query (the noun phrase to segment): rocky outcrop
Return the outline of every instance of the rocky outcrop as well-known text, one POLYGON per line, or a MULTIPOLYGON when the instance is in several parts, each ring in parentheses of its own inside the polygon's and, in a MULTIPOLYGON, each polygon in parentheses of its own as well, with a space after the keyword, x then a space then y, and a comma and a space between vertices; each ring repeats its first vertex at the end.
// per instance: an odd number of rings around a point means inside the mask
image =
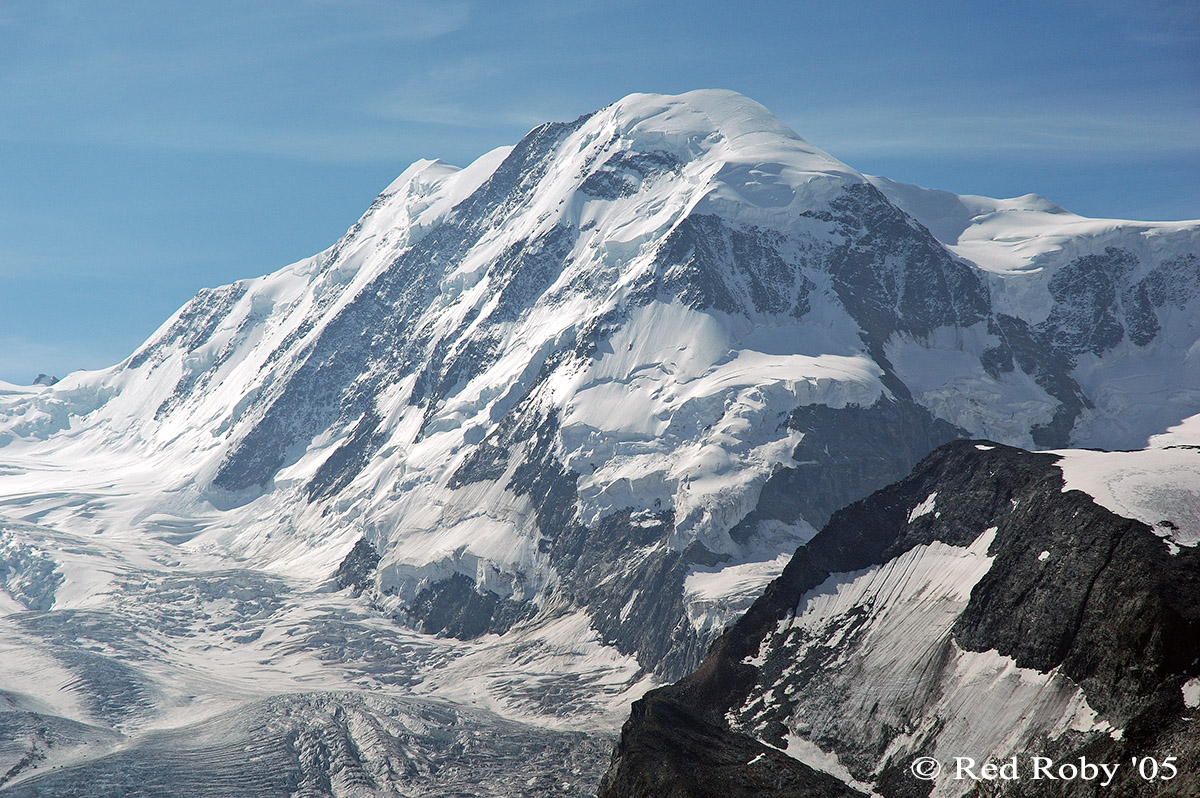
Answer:
POLYGON ((727 728, 690 710, 684 703, 667 698, 657 690, 634 704, 632 717, 626 725, 613 756, 613 764, 600 785, 599 795, 644 798, 754 798, 771 795, 792 798, 865 798, 866 794, 827 774, 814 769, 749 736, 730 734, 727 728))
MULTIPOLYGON (((667 759, 658 769, 682 766, 672 757, 703 739, 704 752, 689 759, 696 777, 717 795, 723 779, 743 779, 705 762, 735 758, 755 740, 816 763, 811 752, 820 749, 850 776, 886 796, 965 794, 972 783, 917 781, 907 768, 916 757, 998 759, 1039 755, 1062 760, 1127 763, 1114 780, 1118 795, 1193 794, 1200 782, 1195 769, 1169 782, 1149 783, 1128 765, 1131 757, 1177 757, 1176 763, 1196 761, 1200 743, 1182 688, 1200 673, 1200 551, 1170 546, 1142 522, 1117 516, 1078 490, 1066 491, 1054 457, 981 442, 955 442, 942 447, 920 463, 910 476, 836 513, 820 534, 802 548, 746 615, 717 641, 697 672, 642 699, 626 724, 601 796, 635 795, 648 761, 667 759)), ((985 785, 997 795, 1080 795, 1083 787, 1025 780, 985 785)))

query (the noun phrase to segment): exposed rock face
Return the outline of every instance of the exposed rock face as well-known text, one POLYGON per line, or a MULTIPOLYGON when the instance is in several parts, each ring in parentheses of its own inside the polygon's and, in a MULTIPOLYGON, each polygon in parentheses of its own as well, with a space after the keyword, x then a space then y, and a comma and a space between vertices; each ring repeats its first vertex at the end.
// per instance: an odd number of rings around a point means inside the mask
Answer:
POLYGON ((880 400, 869 407, 850 406, 836 410, 819 404, 797 408, 788 419, 788 426, 804 435, 791 456, 796 466, 778 469, 764 485, 758 504, 734 530, 734 534, 764 520, 776 519, 790 524, 802 519, 821 527, 836 510, 906 475, 924 455, 941 444, 967 435, 964 431, 933 417, 923 408, 910 401, 880 400))
POLYGON ((661 691, 655 691, 633 705, 633 714, 613 755, 614 764, 600 784, 600 795, 681 798, 757 798, 761 796, 787 796, 791 798, 863 798, 866 794, 825 773, 820 772, 749 736, 731 734, 726 727, 706 719, 680 702, 659 699, 661 691))
POLYGON ((370 585, 380 558, 379 554, 367 539, 360 539, 342 561, 335 574, 335 581, 339 589, 350 587, 356 595, 360 595, 365 588, 370 585))
MULTIPOLYGON (((1200 558, 1197 548, 1172 546, 1145 524, 1115 515, 1078 490, 1064 492, 1056 457, 980 442, 959 442, 945 445, 920 463, 910 476, 836 513, 822 532, 801 549, 753 607, 716 642, 699 670, 674 685, 650 693, 634 708, 601 795, 635 795, 656 768, 683 768, 679 755, 689 752, 695 779, 717 796, 725 779, 739 789, 747 764, 706 769, 704 762, 734 761, 756 741, 783 749, 812 765, 821 761, 812 745, 834 756, 843 773, 887 796, 966 794, 973 782, 917 781, 907 769, 916 756, 932 756, 945 763, 966 755, 980 762, 1019 759, 1028 776, 1027 756, 1126 764, 1115 776, 1114 793, 1191 795, 1200 785, 1195 769, 1169 782, 1148 783, 1129 765, 1130 757, 1177 757, 1176 763, 1197 761, 1200 742, 1183 688, 1200 674, 1200 558)), ((1025 780, 987 785, 997 795, 1079 795, 1086 787, 1025 780)), ((784 786, 761 795, 802 794, 784 786)))

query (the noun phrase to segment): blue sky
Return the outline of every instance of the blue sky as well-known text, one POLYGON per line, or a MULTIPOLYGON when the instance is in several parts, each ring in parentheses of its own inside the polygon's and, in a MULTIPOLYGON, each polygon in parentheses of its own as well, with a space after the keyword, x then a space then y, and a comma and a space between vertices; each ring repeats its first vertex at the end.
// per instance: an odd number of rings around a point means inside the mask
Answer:
POLYGON ((1190 0, 899 3, 861 0, 730 3, 690 2, 409 2, 405 0, 236 0, 124 2, 0 0, 0 380, 27 383, 38 373, 102 367, 120 361, 199 288, 266 273, 330 246, 407 163, 426 156, 463 164, 495 146, 512 143, 541 121, 571 119, 636 91, 674 93, 711 86, 738 90, 766 105, 803 136, 861 171, 957 192, 1007 197, 1036 191, 1083 215, 1146 219, 1200 218, 1200 5, 1190 0))

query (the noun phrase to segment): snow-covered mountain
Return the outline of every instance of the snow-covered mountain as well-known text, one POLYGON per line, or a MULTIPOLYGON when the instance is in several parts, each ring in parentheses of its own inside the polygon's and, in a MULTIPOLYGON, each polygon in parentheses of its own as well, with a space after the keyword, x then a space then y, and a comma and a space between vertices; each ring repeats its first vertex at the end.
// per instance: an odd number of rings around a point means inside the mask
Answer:
POLYGON ((1013 200, 961 197, 864 176, 809 144, 758 104, 731 92, 704 91, 673 97, 637 94, 571 123, 548 124, 462 169, 424 160, 406 170, 332 249, 267 276, 199 293, 123 364, 31 388, 0 386, 0 510, 24 552, 9 588, 31 599, 10 608, 25 626, 17 650, 66 670, 52 686, 23 681, 17 706, 36 697, 39 714, 131 733, 152 724, 237 710, 224 696, 247 661, 262 671, 256 684, 231 692, 248 701, 297 690, 297 668, 315 691, 392 687, 558 729, 615 730, 631 700, 659 681, 683 675, 835 510, 902 476, 937 444, 965 436, 1028 447, 1137 447, 1200 408, 1200 370, 1195 363, 1200 305, 1200 224, 1084 220, 1033 196, 1013 200), (149 610, 140 632, 166 664, 160 672, 136 666, 138 710, 119 722, 91 705, 81 665, 52 641, 64 612, 97 613, 96 668, 138 659, 111 642, 142 581, 157 591, 231 569, 241 576, 193 611, 227 621, 188 628, 207 646, 231 652, 209 661, 149 610), (200 684, 181 687, 179 668, 205 674, 200 684), (252 627, 228 602, 253 602, 252 627))
POLYGON ((651 693, 635 704, 600 795, 830 796, 1092 795, 1194 795, 1200 782, 1192 766, 1200 752, 1200 548, 1200 446, 1159 439, 1151 449, 1134 452, 1065 451, 1035 454, 986 442, 959 441, 940 447, 903 480, 841 510, 793 559, 750 610, 718 640, 701 668, 677 684, 651 693), (1035 777, 1034 756, 1054 766, 1092 762, 1093 776, 1035 777), (1009 775, 980 780, 984 764, 1011 764, 1009 775), (941 772, 918 769, 921 759, 939 764, 941 772))

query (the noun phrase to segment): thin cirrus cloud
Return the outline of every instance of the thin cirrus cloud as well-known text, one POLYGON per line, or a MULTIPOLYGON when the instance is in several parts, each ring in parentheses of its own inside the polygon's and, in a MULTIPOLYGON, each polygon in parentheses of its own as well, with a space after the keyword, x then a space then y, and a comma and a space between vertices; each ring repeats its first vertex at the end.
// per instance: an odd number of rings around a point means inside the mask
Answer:
POLYGON ((1053 154, 1066 159, 1136 154, 1144 156, 1193 156, 1200 152, 1200 138, 1194 134, 1200 127, 1200 118, 1187 112, 1160 115, 1153 123, 1153 135, 1147 135, 1147 114, 1129 110, 1100 116, 1087 113, 1065 113, 1061 111, 995 110, 949 114, 943 108, 917 111, 905 106, 854 109, 841 108, 807 112, 808 134, 818 145, 825 142, 843 156, 868 155, 994 154, 999 153, 1053 154))
POLYGON ((1200 42, 1200 6, 1192 0, 1143 0, 1137 3, 1130 3, 1125 0, 1097 0, 1095 8, 1097 13, 1122 25, 1131 40, 1161 45, 1185 45, 1200 42))
POLYGON ((364 115, 377 121, 478 129, 515 128, 526 130, 555 118, 552 109, 549 116, 529 110, 531 99, 528 92, 513 91, 504 101, 497 102, 495 95, 499 92, 488 92, 487 88, 507 83, 508 79, 493 58, 473 56, 422 69, 394 88, 380 91, 375 96, 365 99, 358 108, 364 115))
MULTIPOLYGON (((481 35, 482 11, 462 2, 424 3, 387 0, 265 0, 250 4, 218 0, 206 5, 163 3, 148 12, 128 2, 98 10, 87 4, 51 2, 17 16, 17 27, 32 27, 19 68, 0 71, 0 99, 11 112, 0 119, 0 137, 6 140, 84 142, 362 164, 389 156, 403 135, 424 156, 438 140, 424 127, 481 131, 480 153, 544 121, 571 118, 580 112, 579 74, 596 72, 590 90, 599 106, 630 90, 655 88, 621 71, 651 55, 674 63, 704 50, 665 38, 653 53, 622 59, 591 51, 586 41, 559 54, 555 70, 547 73, 544 57, 502 37, 481 35), (571 100, 562 101, 561 75, 571 75, 571 100), (378 69, 384 52, 391 70, 378 69)), ((800 114, 745 86, 806 136, 845 155, 1062 151, 1067 157, 1123 151, 1158 154, 1195 152, 1196 109, 1139 109, 1136 90, 1111 87, 1130 102, 1109 103, 1102 113, 1055 108, 1041 111, 990 96, 986 107, 955 108, 961 88, 952 82, 937 102, 910 104, 901 92, 880 92, 868 106, 845 103, 847 85, 834 106, 819 96, 800 114)), ((1195 16, 1184 4, 1156 0, 1149 7, 1163 35, 1192 36, 1195 16)), ((1128 10, 1106 2, 1100 10, 1108 16, 1129 16, 1128 10)), ((1129 22, 1129 36, 1153 33, 1142 23, 1129 22)))
POLYGON ((460 29, 470 21, 469 7, 464 3, 383 2, 379 0, 315 0, 233 3, 218 1, 199 8, 192 4, 162 3, 148 11, 134 3, 96 5, 49 2, 9 18, 0 42, 10 55, 0 57, 0 98, 11 113, 0 124, 0 135, 41 139, 79 129, 78 118, 116 118, 159 110, 175 116, 276 110, 304 86, 343 82, 350 88, 380 47, 419 46, 460 29))
POLYGON ((401 98, 388 103, 384 107, 374 106, 383 117, 398 121, 429 125, 477 129, 513 128, 530 129, 544 122, 553 121, 560 115, 551 113, 550 115, 516 109, 486 109, 469 102, 439 102, 426 97, 401 98))
POLYGON ((372 163, 392 157, 404 137, 394 131, 362 128, 317 130, 238 123, 188 123, 175 124, 168 120, 143 121, 120 119, 97 124, 86 131, 87 138, 97 142, 125 147, 180 151, 193 153, 247 155, 323 163, 372 163))
POLYGON ((298 4, 287 0, 277 0, 271 4, 280 14, 291 16, 298 7, 308 10, 323 21, 333 17, 346 18, 349 28, 355 31, 354 38, 385 38, 409 41, 434 39, 460 29, 470 20, 470 4, 456 0, 449 2, 429 2, 422 0, 306 0, 298 4))
POLYGON ((117 121, 89 131, 87 135, 94 141, 115 146, 206 155, 226 155, 260 157, 301 163, 339 165, 376 165, 384 185, 410 163, 420 158, 442 159, 462 166, 493 147, 514 143, 524 131, 523 115, 498 115, 489 121, 484 114, 461 113, 468 123, 455 116, 457 109, 415 108, 412 122, 427 122, 426 130, 384 125, 314 130, 240 124, 215 124, 203 125, 117 121), (522 132, 508 136, 494 130, 501 118, 522 132), (493 143, 480 144, 476 131, 486 129, 492 133, 493 143))

